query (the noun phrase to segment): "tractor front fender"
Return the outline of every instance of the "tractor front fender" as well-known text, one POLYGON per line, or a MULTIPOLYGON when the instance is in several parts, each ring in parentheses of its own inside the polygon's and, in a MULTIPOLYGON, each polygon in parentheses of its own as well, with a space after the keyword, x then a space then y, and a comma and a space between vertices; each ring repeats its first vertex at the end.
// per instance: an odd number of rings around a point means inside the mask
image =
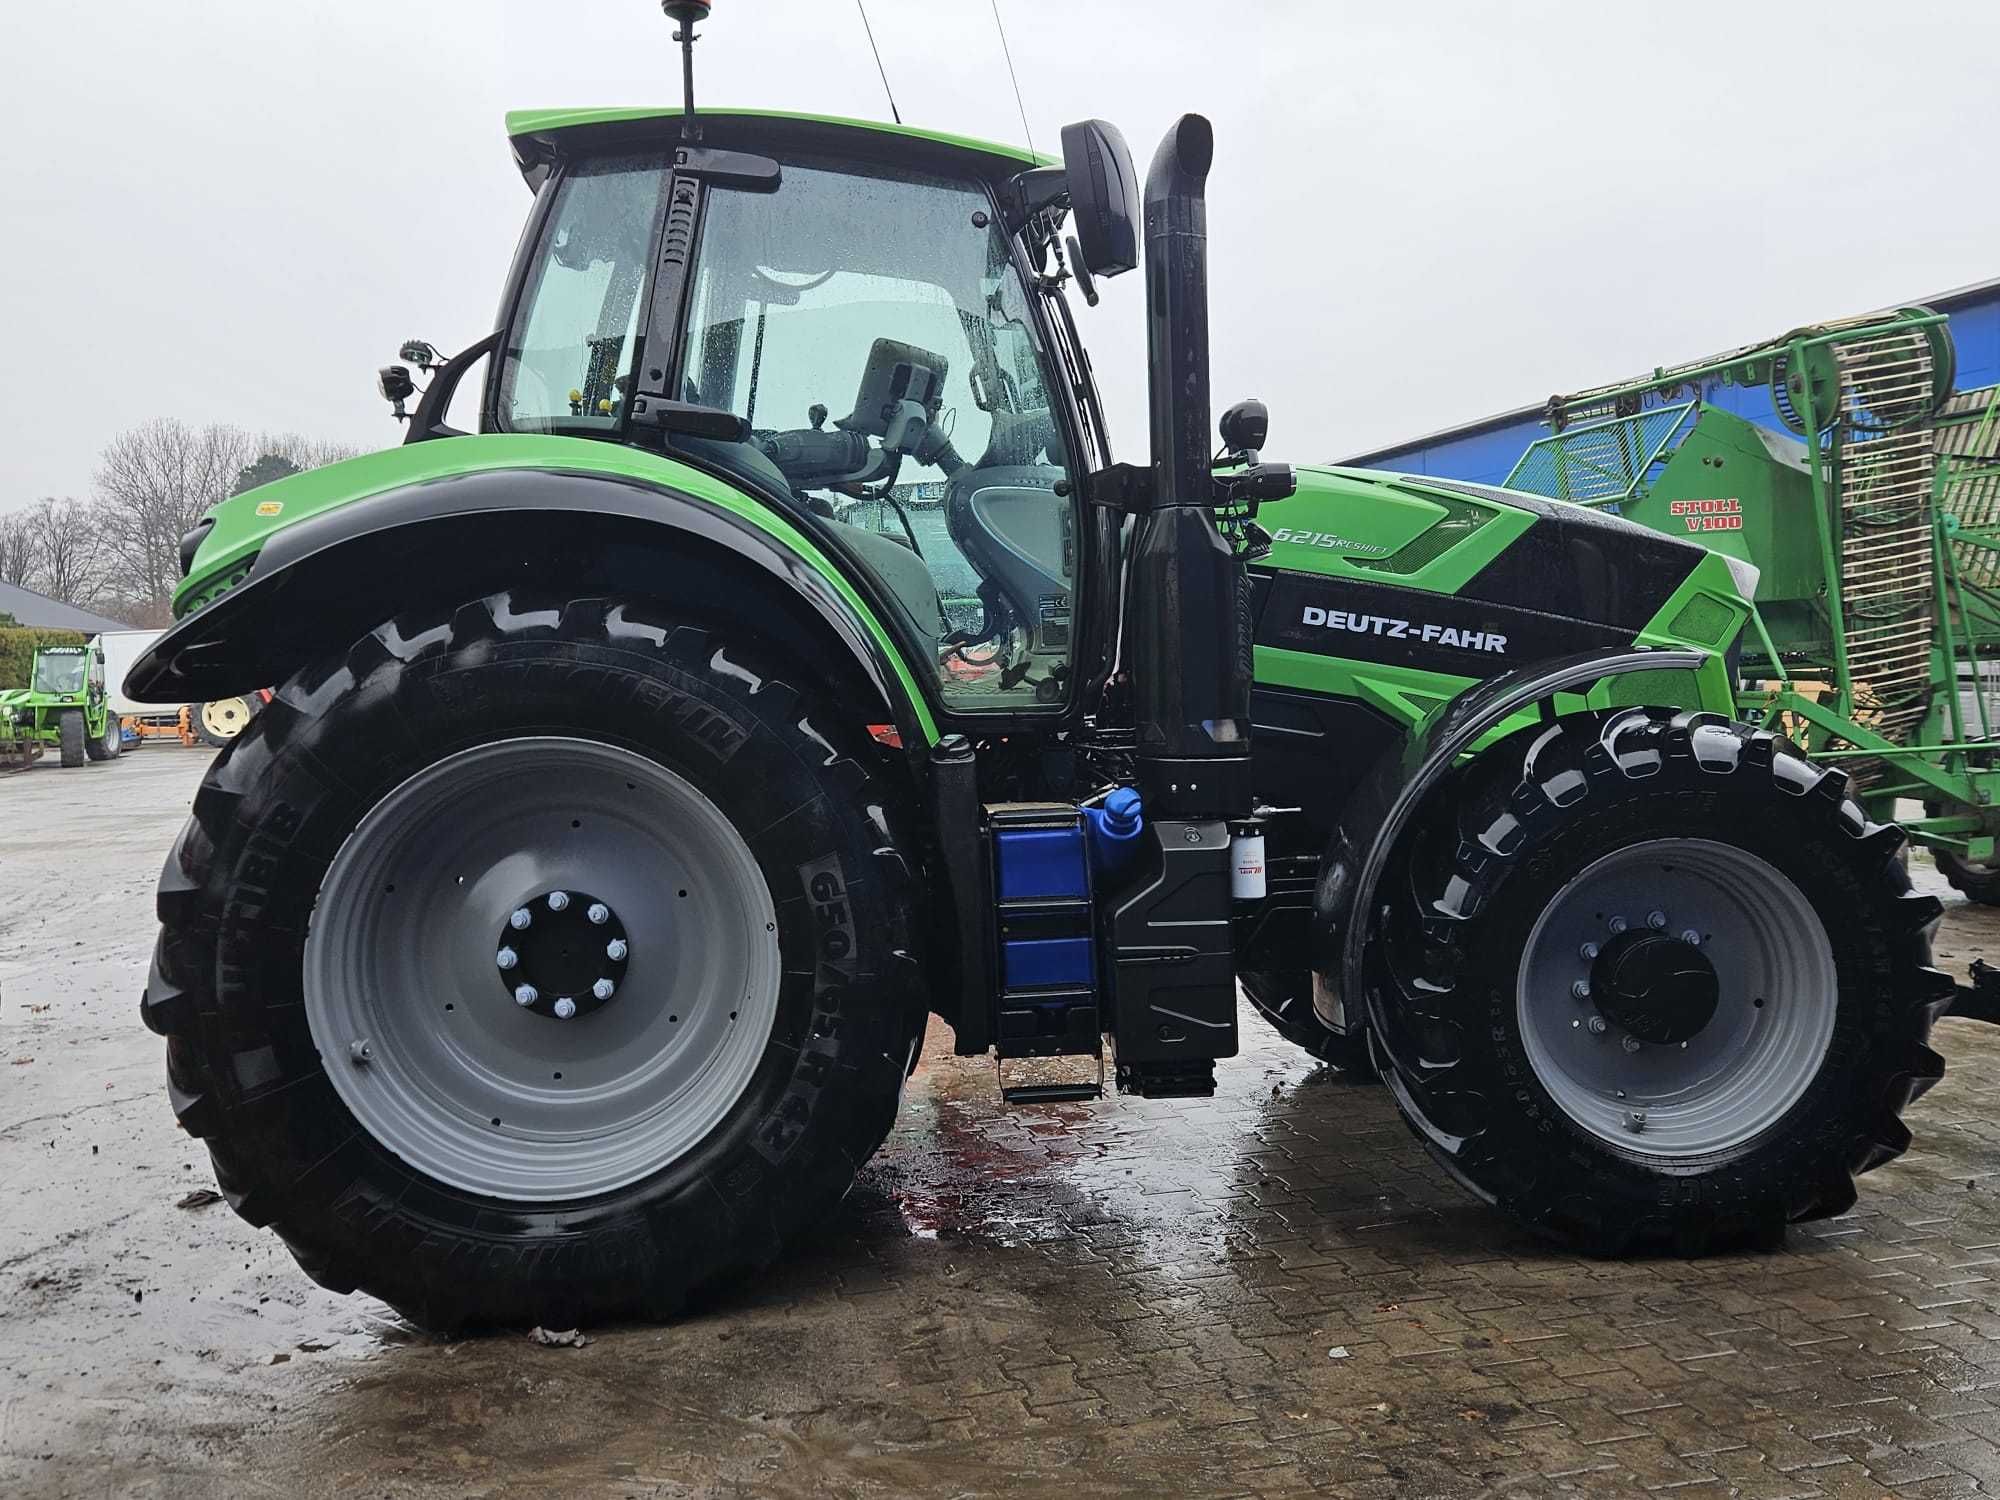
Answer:
POLYGON ((1337 1031, 1350 1032, 1358 1022, 1351 1003, 1362 995, 1365 955, 1380 883, 1394 851, 1460 757, 1514 716, 1537 709, 1552 711, 1557 694, 1585 692, 1610 679, 1665 671, 1698 673, 1713 660, 1713 653, 1692 649, 1633 648, 1609 653, 1591 652, 1549 659, 1489 679, 1473 687, 1418 724, 1399 749, 1383 758, 1349 796, 1331 839, 1315 887, 1313 913, 1314 1006, 1320 1020, 1337 1031))
POLYGON ((522 587, 557 593, 626 593, 744 622, 779 649, 804 654, 804 666, 861 677, 913 751, 935 739, 935 723, 905 659, 861 587, 788 518, 724 504, 648 477, 554 467, 495 467, 431 478, 355 498, 270 533, 235 586, 182 620, 141 656, 127 675, 127 692, 143 702, 203 701, 276 683, 420 604, 522 587))

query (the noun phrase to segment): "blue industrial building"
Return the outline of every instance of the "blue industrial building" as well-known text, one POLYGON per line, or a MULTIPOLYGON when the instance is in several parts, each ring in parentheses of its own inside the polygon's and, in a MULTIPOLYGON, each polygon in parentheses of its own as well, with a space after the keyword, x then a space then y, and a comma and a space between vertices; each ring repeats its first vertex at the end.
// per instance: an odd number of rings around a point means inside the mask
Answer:
MULTIPOLYGON (((1502 484, 1530 443, 1548 434, 1541 405, 1519 408, 1343 459, 1344 464, 1492 484, 1502 484)), ((1947 315, 1957 357, 1957 388, 1962 390, 2000 384, 2000 278, 1903 304, 1921 305, 1947 315)), ((1764 425, 1780 426, 1765 388, 1710 386, 1703 394, 1711 403, 1764 425)), ((1608 382, 1602 377, 1581 379, 1573 389, 1580 390, 1608 382)))

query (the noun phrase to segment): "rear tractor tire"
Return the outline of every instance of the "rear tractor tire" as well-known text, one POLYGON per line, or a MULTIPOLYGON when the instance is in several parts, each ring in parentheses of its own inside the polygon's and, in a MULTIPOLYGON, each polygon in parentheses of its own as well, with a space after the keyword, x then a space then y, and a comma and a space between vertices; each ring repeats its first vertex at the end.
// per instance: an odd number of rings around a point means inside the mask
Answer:
POLYGON ((141 1014, 168 1042, 169 1093, 183 1126, 207 1142, 221 1189, 239 1215, 275 1229, 323 1286, 373 1293, 425 1327, 575 1323, 671 1315, 701 1289, 769 1264, 788 1240, 822 1224, 892 1125, 924 1020, 910 888, 884 795, 837 712, 775 679, 756 653, 648 605, 601 599, 553 603, 501 595, 377 629, 340 658, 298 674, 215 761, 159 884, 161 932, 141 1014))
POLYGON ((122 746, 120 721, 116 715, 109 715, 105 732, 100 736, 86 740, 85 751, 88 759, 94 762, 108 761, 115 758, 120 754, 122 746))
POLYGON ((84 718, 82 710, 66 710, 58 716, 58 736, 61 767, 72 768, 83 766, 88 756, 84 718))
POLYGON ((1909 888, 1899 829, 1870 823, 1849 794, 1846 775, 1814 766, 1782 739, 1715 716, 1635 708, 1555 720, 1499 743, 1460 774, 1456 797, 1415 835, 1394 886, 1401 899, 1371 950, 1369 999, 1378 1059, 1409 1124, 1454 1177, 1545 1235, 1594 1254, 1654 1245, 1689 1255, 1730 1243, 1775 1244, 1787 1224, 1841 1214, 1855 1201, 1854 1177, 1901 1154, 1911 1139, 1899 1116, 1944 1070, 1926 1037, 1954 987, 1930 962, 1929 936, 1941 906, 1909 888))

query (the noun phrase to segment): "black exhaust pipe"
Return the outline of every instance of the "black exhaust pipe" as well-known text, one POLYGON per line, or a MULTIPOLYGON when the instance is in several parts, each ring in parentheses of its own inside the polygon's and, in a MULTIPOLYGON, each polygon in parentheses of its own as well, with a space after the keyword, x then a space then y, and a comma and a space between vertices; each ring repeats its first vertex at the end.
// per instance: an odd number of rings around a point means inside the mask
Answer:
POLYGON ((1213 155, 1212 127, 1201 115, 1187 114, 1166 134, 1150 166, 1144 188, 1145 262, 1148 312, 1152 474, 1150 505, 1138 521, 1133 541, 1125 623, 1126 657, 1132 681, 1139 779, 1150 813, 1167 818, 1212 819, 1244 816, 1251 810, 1249 696, 1252 673, 1248 591, 1244 569, 1215 525, 1211 458, 1206 271, 1205 181, 1213 155))

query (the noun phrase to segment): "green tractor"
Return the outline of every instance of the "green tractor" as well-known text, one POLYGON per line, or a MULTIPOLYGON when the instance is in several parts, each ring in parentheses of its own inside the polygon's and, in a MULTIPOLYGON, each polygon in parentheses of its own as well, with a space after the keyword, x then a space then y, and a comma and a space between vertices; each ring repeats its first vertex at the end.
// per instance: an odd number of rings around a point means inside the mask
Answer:
MULTIPOLYGON (((223 501, 186 538, 176 623, 127 679, 138 698, 195 702, 280 685, 209 771, 158 887, 161 929, 141 1014, 166 1039, 170 1098, 239 1214, 280 1234, 318 1282, 375 1293, 429 1326, 671 1315, 692 1293, 762 1267, 825 1218, 892 1126, 931 1015, 1020 1102, 1096 1097, 1106 1079, 1141 1097, 1204 1096, 1238 1043, 1239 987, 1284 1035, 1320 1057, 1378 1069, 1418 1138, 1469 1190, 1561 1243, 1596 1253, 1763 1243, 1854 1202, 1854 1178, 1909 1144, 1900 1114, 1943 1070, 1925 1038, 1954 988, 1929 962, 1938 902, 1910 890, 1897 828, 1867 818, 1846 775, 1736 715, 1733 652, 1752 610, 1755 568, 1594 509, 1496 489, 1263 461, 1263 408, 1237 404, 1211 439, 1205 249, 1209 122, 1182 116, 1140 179, 1118 131, 1097 120, 1064 129, 1061 160, 902 126, 688 107, 516 113, 507 128, 533 204, 493 333, 450 359, 423 345, 381 376, 406 441, 223 501), (1148 462, 1116 463, 1069 299, 1139 265, 1144 247, 1151 427, 1148 462), (451 397, 483 359, 477 433, 446 424, 451 397)), ((669 0, 686 56, 706 4, 669 0)))
POLYGON ((47 746, 57 749, 64 768, 117 758, 121 748, 121 726, 108 704, 104 655, 95 638, 85 644, 44 646, 35 651, 27 687, 0 691, 0 756, 29 760, 47 746))
POLYGON ((1785 734, 1816 759, 1841 765, 1869 817, 1890 821, 1901 803, 1922 805, 1903 825, 1965 896, 2000 905, 2000 805, 2000 456, 2000 387, 1954 392, 1955 353, 1945 317, 1916 307, 1803 328, 1775 340, 1550 402, 1550 435, 1530 445, 1507 480, 1508 486, 1580 503, 1704 545, 1757 566, 1756 612, 1739 648, 1738 716, 1785 734))

